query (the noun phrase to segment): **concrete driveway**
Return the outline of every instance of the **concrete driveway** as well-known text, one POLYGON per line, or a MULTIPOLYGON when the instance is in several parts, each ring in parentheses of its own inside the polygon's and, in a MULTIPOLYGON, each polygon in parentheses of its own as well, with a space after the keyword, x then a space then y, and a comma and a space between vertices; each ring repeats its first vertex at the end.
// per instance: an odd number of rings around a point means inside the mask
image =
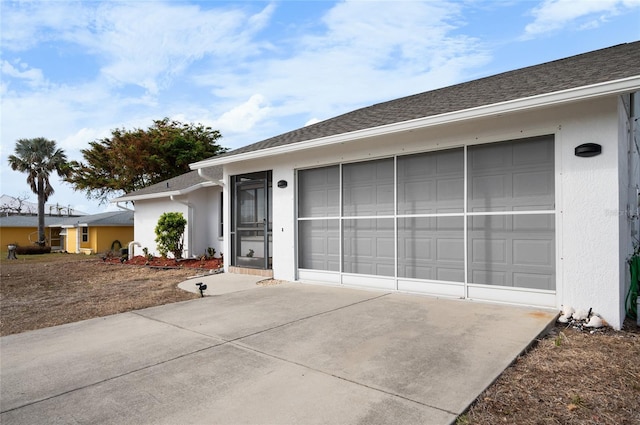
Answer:
POLYGON ((5 425, 42 423, 53 424, 99 423, 118 424, 449 424, 555 319, 555 312, 400 294, 289 283, 259 288, 251 276, 218 275, 205 278, 211 297, 106 317, 0 338, 0 422, 5 425))

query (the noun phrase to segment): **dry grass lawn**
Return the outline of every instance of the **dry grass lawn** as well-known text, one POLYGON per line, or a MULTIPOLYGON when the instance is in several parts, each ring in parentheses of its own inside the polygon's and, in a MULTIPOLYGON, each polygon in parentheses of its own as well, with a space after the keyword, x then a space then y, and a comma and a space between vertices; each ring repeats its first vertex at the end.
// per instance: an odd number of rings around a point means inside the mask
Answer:
MULTIPOLYGON (((629 322, 623 331, 605 330, 592 334, 558 326, 550 334, 539 341, 500 376, 458 420, 458 424, 640 424, 640 330, 629 322)), ((178 283, 195 274, 194 269, 160 270, 143 267, 105 263, 93 257, 64 254, 52 254, 37 256, 20 256, 19 260, 6 261, 6 252, 0 260, 0 334, 5 335, 153 306, 196 298, 196 294, 188 293, 177 288, 178 283)))
POLYGON ((196 298, 198 295, 178 289, 176 285, 197 273, 192 269, 166 270, 106 263, 94 256, 67 254, 21 255, 17 260, 7 260, 5 252, 0 260, 0 335, 6 335, 154 306, 196 298))

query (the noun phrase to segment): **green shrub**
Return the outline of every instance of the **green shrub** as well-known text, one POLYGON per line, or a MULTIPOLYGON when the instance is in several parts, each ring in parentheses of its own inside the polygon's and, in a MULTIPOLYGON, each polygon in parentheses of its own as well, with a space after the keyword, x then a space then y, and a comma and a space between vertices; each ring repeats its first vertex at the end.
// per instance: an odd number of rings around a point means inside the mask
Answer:
POLYGON ((161 215, 155 228, 156 239, 158 250, 163 257, 166 257, 168 252, 172 253, 175 259, 181 259, 182 257, 184 242, 184 233, 187 222, 182 213, 176 212, 166 212, 161 215))

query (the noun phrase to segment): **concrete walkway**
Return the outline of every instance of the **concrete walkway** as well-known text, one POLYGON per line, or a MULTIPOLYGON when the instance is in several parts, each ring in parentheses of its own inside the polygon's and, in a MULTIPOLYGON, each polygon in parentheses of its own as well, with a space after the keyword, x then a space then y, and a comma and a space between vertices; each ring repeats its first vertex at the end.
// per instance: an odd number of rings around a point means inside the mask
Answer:
POLYGON ((256 278, 225 274, 205 277, 212 296, 194 300, 65 325, 0 338, 0 422, 4 425, 33 423, 174 424, 449 424, 504 370, 520 352, 554 320, 555 312, 409 295, 288 283, 266 287, 255 286, 256 278))

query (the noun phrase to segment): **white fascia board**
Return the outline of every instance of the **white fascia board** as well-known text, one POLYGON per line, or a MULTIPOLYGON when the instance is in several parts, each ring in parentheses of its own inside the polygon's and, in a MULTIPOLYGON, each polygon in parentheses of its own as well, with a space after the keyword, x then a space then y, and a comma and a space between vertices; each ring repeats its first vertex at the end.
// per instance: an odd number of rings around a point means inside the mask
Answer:
POLYGON ((184 189, 172 191, 160 192, 146 194, 140 195, 128 196, 126 195, 121 197, 115 198, 109 201, 111 203, 144 200, 164 198, 168 198, 172 196, 178 196, 187 194, 199 189, 207 187, 211 187, 220 185, 216 183, 211 181, 203 182, 184 189))
POLYGON ((622 79, 545 94, 523 98, 457 111, 364 129, 285 145, 271 148, 267 148, 221 158, 216 157, 190 164, 192 170, 278 155, 362 139, 424 128, 474 119, 544 107, 554 106, 599 97, 618 94, 640 90, 640 75, 622 79))

